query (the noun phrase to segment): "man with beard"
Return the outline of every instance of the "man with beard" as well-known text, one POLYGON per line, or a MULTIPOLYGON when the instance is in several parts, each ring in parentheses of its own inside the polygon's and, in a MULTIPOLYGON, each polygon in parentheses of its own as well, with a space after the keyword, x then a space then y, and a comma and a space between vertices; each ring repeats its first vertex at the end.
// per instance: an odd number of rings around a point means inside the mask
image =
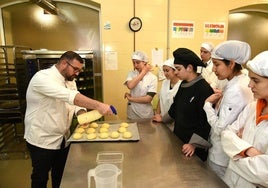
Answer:
POLYGON ((102 103, 93 99, 86 97, 78 92, 74 79, 81 71, 83 67, 83 60, 78 54, 72 51, 66 51, 60 58, 57 64, 54 65, 50 68, 42 70, 36 73, 31 80, 28 87, 26 96, 27 106, 25 117, 25 137, 32 161, 31 188, 46 188, 47 184, 49 171, 51 170, 52 188, 59 188, 69 149, 69 145, 66 141, 70 134, 70 128, 72 120, 74 114, 78 115, 86 112, 86 109, 95 109, 104 115, 108 115, 112 114, 110 107, 110 105, 102 103))

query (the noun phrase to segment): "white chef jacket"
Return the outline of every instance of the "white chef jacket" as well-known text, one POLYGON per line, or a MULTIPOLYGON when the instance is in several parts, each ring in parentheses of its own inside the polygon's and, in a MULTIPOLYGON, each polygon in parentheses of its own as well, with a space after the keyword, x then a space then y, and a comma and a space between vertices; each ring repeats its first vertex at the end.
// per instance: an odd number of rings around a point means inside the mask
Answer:
POLYGON ((221 140, 220 135, 223 130, 230 124, 236 120, 239 114, 247 104, 253 101, 253 95, 250 88, 248 87, 249 79, 246 75, 242 74, 238 76, 235 76, 232 80, 228 81, 224 91, 223 92, 223 97, 221 101, 218 109, 214 109, 211 103, 206 102, 204 106, 205 113, 206 111, 208 121, 211 126, 211 130, 209 140, 213 146, 209 150, 209 154, 208 156, 211 161, 218 165, 222 166, 227 167, 229 158, 224 152, 221 145, 221 140))
POLYGON ((174 98, 177 92, 181 82, 181 80, 178 81, 173 87, 174 88, 170 88, 170 80, 168 79, 166 79, 162 81, 161 90, 160 88, 159 96, 160 104, 161 114, 162 118, 165 114, 167 114, 170 107, 174 100, 174 98))
POLYGON ((268 120, 264 120, 256 125, 256 101, 246 106, 236 121, 225 130, 221 133, 222 139, 222 145, 224 150, 231 159, 228 166, 224 179, 225 182, 232 188, 244 187, 245 188, 256 188, 256 185, 262 185, 258 187, 268 187, 268 120), (253 157, 243 157, 237 154, 252 146, 259 150, 264 154, 253 157), (236 133, 238 132, 240 128, 244 128, 241 140, 236 133))
POLYGON ((207 63, 207 66, 203 68, 202 69, 202 75, 205 80, 213 87, 211 88, 215 88, 216 86, 215 82, 218 78, 217 77, 213 71, 212 68, 213 70, 213 63, 211 58, 207 63))
MULTIPOLYGON (((130 93, 132 97, 137 97, 146 96, 148 92, 157 93, 157 78, 153 73, 149 72, 148 72, 138 84, 132 89, 131 89, 130 93)), ((142 103, 128 102, 128 107, 127 111, 129 120, 130 119, 141 119, 152 118, 154 114, 153 109, 153 107, 151 103, 142 103)), ((125 83, 130 80, 131 80, 139 75, 139 72, 136 70, 132 70, 134 71, 130 71, 128 75, 125 83)))
POLYGON ((24 137, 27 142, 38 147, 48 149, 59 149, 63 139, 67 139, 69 137, 70 133, 69 129, 73 118, 73 114, 83 108, 78 107, 73 104, 75 96, 78 93, 75 81, 65 81, 64 77, 60 73, 55 65, 48 69, 42 70, 36 73, 31 80, 28 87, 26 96, 27 106, 25 117, 25 132, 24 137))

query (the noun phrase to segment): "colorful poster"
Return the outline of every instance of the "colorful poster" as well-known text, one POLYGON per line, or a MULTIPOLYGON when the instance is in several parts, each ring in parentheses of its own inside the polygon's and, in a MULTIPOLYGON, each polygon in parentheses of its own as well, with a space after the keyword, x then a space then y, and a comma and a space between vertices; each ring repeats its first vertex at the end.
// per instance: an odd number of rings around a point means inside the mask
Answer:
POLYGON ((194 22, 190 21, 185 21, 181 20, 183 21, 173 21, 172 24, 172 38, 194 38, 194 22))
POLYGON ((207 39, 223 39, 224 37, 225 31, 226 33, 225 23, 223 22, 205 22, 204 25, 204 38, 207 39))

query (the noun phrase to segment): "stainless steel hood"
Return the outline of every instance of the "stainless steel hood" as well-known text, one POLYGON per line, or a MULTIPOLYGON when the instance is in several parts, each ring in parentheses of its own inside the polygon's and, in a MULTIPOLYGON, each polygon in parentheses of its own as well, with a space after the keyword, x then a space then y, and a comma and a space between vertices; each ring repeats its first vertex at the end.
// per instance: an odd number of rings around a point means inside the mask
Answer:
POLYGON ((46 11, 50 13, 51 14, 57 15, 61 12, 60 11, 56 6, 56 5, 53 1, 49 0, 32 0, 30 1, 36 4, 42 8, 46 11))

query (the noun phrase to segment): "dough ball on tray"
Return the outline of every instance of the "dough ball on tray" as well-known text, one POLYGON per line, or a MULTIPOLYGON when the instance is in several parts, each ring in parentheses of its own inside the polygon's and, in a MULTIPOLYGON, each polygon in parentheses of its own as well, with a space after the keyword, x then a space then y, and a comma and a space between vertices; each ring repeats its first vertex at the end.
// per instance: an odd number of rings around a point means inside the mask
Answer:
POLYGON ((87 134, 87 138, 88 140, 92 140, 96 138, 97 136, 97 134, 95 133, 89 133, 91 134, 87 134))
POLYGON ((101 126, 101 128, 107 128, 107 130, 110 126, 111 125, 107 123, 103 123, 101 126))
POLYGON ((110 133, 110 137, 114 139, 119 138, 120 135, 118 131, 114 131, 110 133))
POLYGON ((126 127, 119 127, 118 132, 123 133, 127 131, 126 127))
POLYGON ((125 128, 129 127, 129 124, 125 122, 122 122, 120 125, 120 127, 125 127, 125 128))
POLYGON ((101 127, 99 130, 99 134, 100 133, 108 132, 109 131, 108 128, 101 127))
POLYGON ((85 129, 80 127, 79 127, 77 128, 76 128, 74 132, 77 133, 81 133, 81 134, 85 132, 85 129))
POLYGON ((109 133, 107 132, 101 132, 103 133, 99 133, 99 138, 104 139, 108 138, 109 137, 109 133))
POLYGON ((78 132, 74 133, 72 137, 74 138, 72 139, 78 140, 82 138, 82 134, 80 133, 76 133, 78 132))
POLYGON ((81 128, 86 129, 88 128, 90 124, 86 123, 78 126, 81 128))
POLYGON ((90 125, 91 128, 98 128, 98 124, 96 122, 92 122, 90 125))
POLYGON ((132 137, 132 133, 128 131, 127 131, 123 133, 123 138, 124 138, 128 139, 132 137))
POLYGON ((97 132, 96 131, 96 129, 91 127, 87 129, 86 132, 88 134, 97 132))

